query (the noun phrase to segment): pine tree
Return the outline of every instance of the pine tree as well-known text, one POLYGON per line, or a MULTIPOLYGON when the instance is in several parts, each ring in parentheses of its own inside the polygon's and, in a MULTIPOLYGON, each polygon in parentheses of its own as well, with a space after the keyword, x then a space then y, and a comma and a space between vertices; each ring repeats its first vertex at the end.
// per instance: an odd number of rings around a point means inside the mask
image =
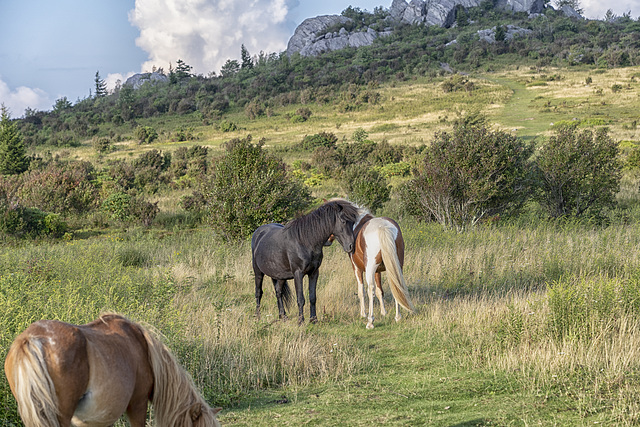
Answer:
POLYGON ((241 46, 241 68, 244 69, 249 69, 253 68, 253 62, 249 53, 243 43, 241 46))
POLYGON ((8 108, 2 104, 0 108, 0 173, 8 175, 21 173, 28 169, 29 163, 29 159, 26 155, 26 151, 21 137, 15 124, 10 119, 8 108))
POLYGON ((97 71, 95 75, 95 98, 99 98, 103 97, 107 95, 107 87, 106 83, 100 76, 99 71, 97 71))

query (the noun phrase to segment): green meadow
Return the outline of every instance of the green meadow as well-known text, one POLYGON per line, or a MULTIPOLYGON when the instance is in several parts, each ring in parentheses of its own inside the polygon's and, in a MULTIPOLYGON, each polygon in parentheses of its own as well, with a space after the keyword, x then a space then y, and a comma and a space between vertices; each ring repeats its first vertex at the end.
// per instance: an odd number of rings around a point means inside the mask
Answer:
MULTIPOLYGON (((261 320, 256 320, 253 276, 249 242, 224 243, 205 222, 186 228, 179 220, 187 216, 178 203, 187 190, 167 186, 150 197, 161 209, 150 228, 126 224, 102 229, 87 224, 60 239, 6 240, 0 247, 0 356, 3 360, 14 337, 35 320, 47 318, 85 324, 108 310, 155 327, 193 378, 210 405, 223 407, 218 417, 224 426, 317 425, 480 426, 579 425, 637 425, 640 421, 640 219, 639 170, 626 168, 616 208, 605 224, 582 220, 547 220, 533 202, 518 217, 480 224, 462 233, 445 230, 436 223, 419 222, 402 212, 395 194, 378 214, 397 218, 406 240, 405 276, 416 311, 395 322, 391 291, 383 284, 388 315, 382 318, 376 301, 375 330, 365 330, 366 319, 361 318, 351 262, 338 244, 326 248, 318 286, 318 323, 298 326, 296 321, 277 321, 276 299, 269 280, 265 280, 261 320)), ((130 159, 151 148, 170 152, 182 146, 202 145, 219 154, 225 141, 251 135, 290 164, 311 154, 289 149, 307 136, 326 131, 347 142, 357 129, 364 129, 372 141, 414 146, 428 145, 436 133, 451 130, 455 120, 474 112, 486 115, 490 126, 542 144, 561 123, 578 121, 581 128, 608 127, 625 158, 640 142, 637 126, 640 67, 610 69, 518 67, 504 71, 466 75, 474 89, 445 92, 442 85, 454 77, 420 77, 378 85, 379 101, 345 113, 332 104, 292 104, 251 120, 240 110, 224 115, 239 126, 230 133, 190 116, 139 119, 138 124, 157 128, 160 138, 150 145, 139 145, 131 137, 115 143, 112 152, 98 154, 89 139, 74 148, 45 148, 52 156, 89 161, 99 166, 115 159, 130 159), (193 127, 194 140, 173 142, 168 134, 179 125, 193 127), (287 117, 301 107, 309 108, 312 114, 306 122, 294 123, 287 117)), ((4 377, 0 381, 0 423, 7 426, 20 425, 15 402, 4 377)), ((338 183, 328 178, 312 188, 314 198, 343 195, 338 183)), ((407 178, 392 178, 394 187, 407 178)))

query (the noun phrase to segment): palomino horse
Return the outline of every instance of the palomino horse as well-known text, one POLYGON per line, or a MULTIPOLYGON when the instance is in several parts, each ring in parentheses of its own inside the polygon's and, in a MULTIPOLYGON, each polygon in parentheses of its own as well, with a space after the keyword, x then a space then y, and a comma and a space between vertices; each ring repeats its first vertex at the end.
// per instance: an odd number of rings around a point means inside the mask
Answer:
POLYGON ((346 252, 352 252, 354 245, 353 225, 358 215, 358 208, 346 200, 335 199, 322 205, 310 213, 284 225, 272 223, 260 226, 253 234, 251 243, 253 268, 255 276, 256 317, 260 317, 260 304, 263 292, 262 283, 265 275, 272 278, 277 299, 280 318, 286 318, 284 304, 288 304, 291 298, 287 280, 293 279, 297 296, 299 323, 304 323, 304 304, 303 279, 306 274, 309 279, 310 320, 316 323, 316 286, 323 257, 322 248, 332 234, 336 236, 346 252))
POLYGON ((194 426, 201 427, 220 426, 215 414, 221 409, 212 409, 198 393, 189 374, 178 364, 168 348, 141 326, 115 314, 107 314, 86 325, 73 325, 53 320, 41 320, 32 324, 16 338, 9 350, 5 363, 5 371, 11 390, 17 401, 21 417, 26 427, 79 426, 111 426, 126 412, 132 427, 145 427, 148 400, 152 402, 157 426, 173 427, 194 426))
POLYGON ((387 315, 383 300, 383 292, 381 282, 381 272, 387 270, 391 290, 395 300, 396 313, 395 320, 399 321, 401 317, 399 305, 414 313, 414 307, 409 297, 402 270, 404 262, 404 243, 400 227, 394 220, 384 217, 374 217, 364 209, 360 209, 360 216, 354 225, 355 245, 355 250, 350 256, 358 285, 358 293, 360 304, 361 316, 366 318, 363 288, 364 288, 363 275, 364 272, 368 286, 369 310, 367 328, 372 330, 374 319, 373 311, 374 299, 374 281, 376 286, 375 293, 381 305, 381 315, 387 315))

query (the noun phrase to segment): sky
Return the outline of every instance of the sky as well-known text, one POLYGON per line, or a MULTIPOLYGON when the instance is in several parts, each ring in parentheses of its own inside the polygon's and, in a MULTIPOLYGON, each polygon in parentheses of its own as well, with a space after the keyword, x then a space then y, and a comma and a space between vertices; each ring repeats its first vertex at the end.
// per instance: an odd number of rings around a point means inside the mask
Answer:
MULTIPOLYGON (((26 108, 49 111, 57 99, 65 97, 73 103, 90 95, 97 71, 110 89, 135 73, 151 71, 152 67, 161 67, 166 71, 180 59, 193 67, 192 73, 207 75, 218 71, 228 59, 240 59, 241 44, 245 45, 250 54, 282 52, 297 26, 306 18, 328 14, 339 14, 349 6, 371 11, 376 7, 388 8, 393 0, 59 0, 0 0, 0 103, 8 108, 12 117, 22 117, 26 108)), ((602 18, 609 7, 618 15, 629 12, 635 20, 640 13, 640 0, 617 0, 613 2, 598 0, 580 0, 585 16, 593 19, 602 18)))

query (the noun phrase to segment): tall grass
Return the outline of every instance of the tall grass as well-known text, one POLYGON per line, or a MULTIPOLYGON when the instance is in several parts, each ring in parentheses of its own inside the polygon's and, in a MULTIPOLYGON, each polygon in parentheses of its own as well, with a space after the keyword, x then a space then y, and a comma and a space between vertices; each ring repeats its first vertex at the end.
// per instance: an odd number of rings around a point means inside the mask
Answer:
MULTIPOLYGON (((381 372, 369 348, 361 348, 348 332, 365 324, 360 318, 355 279, 348 257, 338 245, 326 248, 318 286, 319 325, 297 326, 295 322, 277 322, 277 305, 270 281, 264 281, 263 318, 256 321, 253 278, 249 242, 233 245, 219 244, 212 231, 203 229, 178 232, 148 232, 136 230, 82 240, 49 244, 28 243, 0 248, 0 357, 4 357, 11 340, 35 319, 54 318, 73 323, 87 323, 104 311, 116 311, 157 328, 212 404, 230 408, 263 390, 285 387, 300 388, 319 383, 338 383, 354 375, 376 375, 381 372)), ((637 402, 640 368, 637 356, 640 266, 635 252, 640 243, 638 225, 596 226, 575 222, 488 225, 460 234, 404 218, 400 221, 407 244, 405 275, 418 314, 404 317, 399 325, 418 340, 434 338, 442 343, 442 351, 469 370, 501 372, 524 393, 572 398, 583 414, 602 413, 622 424, 640 421, 637 402)), ((0 388, 4 424, 18 421, 17 412, 6 382, 2 377, 0 388)), ((394 302, 385 284, 387 306, 394 302)))

